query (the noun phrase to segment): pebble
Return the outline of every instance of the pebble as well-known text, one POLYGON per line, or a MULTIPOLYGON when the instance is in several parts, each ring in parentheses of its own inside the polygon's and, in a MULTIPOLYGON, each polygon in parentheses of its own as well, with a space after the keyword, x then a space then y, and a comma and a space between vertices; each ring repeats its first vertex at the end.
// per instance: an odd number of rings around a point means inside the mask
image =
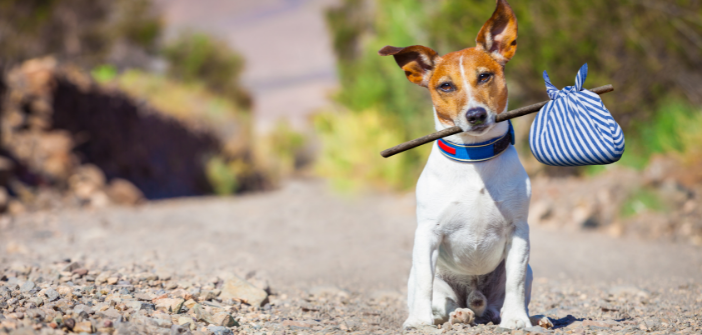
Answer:
POLYGON ((88 333, 94 333, 92 325, 90 321, 86 321, 82 322, 77 322, 73 328, 73 332, 75 333, 79 333, 83 332, 88 333))
POLYGON ((222 291, 219 298, 223 300, 232 299, 240 300, 252 306, 257 307, 262 306, 265 301, 267 301, 268 294, 263 290, 255 287, 243 279, 233 275, 231 278, 225 281, 222 287, 222 291))
POLYGON ((213 318, 212 319, 214 324, 226 327, 230 327, 239 326, 239 323, 228 313, 224 312, 220 312, 220 313, 215 314, 213 318))
POLYGON ((121 317, 121 314, 117 310, 113 308, 110 308, 100 312, 99 313, 101 316, 113 319, 117 319, 121 317))
POLYGON ((233 332, 228 328, 220 326, 209 326, 207 329, 215 335, 233 335, 233 332))
POLYGON ((169 312, 175 314, 179 314, 185 301, 184 299, 178 298, 164 298, 162 299, 154 300, 155 304, 156 310, 160 310, 169 312))
POLYGON ((187 334, 190 333, 189 328, 184 327, 177 325, 172 325, 171 328, 170 334, 173 335, 187 334))
POLYGON ((22 285, 20 289, 21 292, 29 292, 33 289, 35 288, 35 283, 32 281, 28 280, 23 284, 22 285))
MULTIPOLYGON (((127 334, 236 334, 319 333, 398 334, 406 313, 405 303, 397 291, 348 292, 334 287, 316 287, 307 291, 283 291, 271 297, 247 280, 229 277, 225 280, 176 275, 164 283, 178 282, 178 288, 170 289, 173 285, 150 287, 147 280, 148 267, 135 266, 134 271, 100 266, 100 273, 85 265, 91 275, 104 278, 100 283, 87 281, 87 276, 74 276, 70 281, 58 282, 58 272, 64 265, 40 267, 25 273, 7 272, 0 266, 0 276, 7 281, 0 281, 0 335, 13 334, 20 329, 27 329, 42 335, 84 333, 127 334), (253 290, 260 298, 271 300, 263 307, 253 299, 243 297, 248 290, 253 290), (30 273, 34 287, 25 292, 19 289, 28 284, 30 273), (109 278, 122 278, 114 285, 106 285, 109 278)), ((516 331, 493 325, 472 326, 457 324, 423 328, 407 332, 412 335, 427 334, 561 334, 660 333, 702 333, 700 322, 695 319, 697 311, 702 309, 702 285, 672 286, 667 287, 622 285, 609 288, 571 285, 564 281, 553 285, 535 284, 530 309, 534 314, 533 327, 516 331)))
POLYGON ((68 319, 63 320, 63 324, 68 330, 72 330, 76 324, 75 320, 71 318, 66 318, 68 319))

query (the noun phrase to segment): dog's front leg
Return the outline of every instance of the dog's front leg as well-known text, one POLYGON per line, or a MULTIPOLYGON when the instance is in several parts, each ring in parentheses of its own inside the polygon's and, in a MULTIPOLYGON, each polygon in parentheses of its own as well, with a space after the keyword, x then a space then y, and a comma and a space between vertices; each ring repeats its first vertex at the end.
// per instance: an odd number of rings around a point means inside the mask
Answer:
POLYGON ((425 222, 419 224, 415 234, 415 238, 412 259, 412 266, 408 284, 408 298, 409 316, 402 326, 405 328, 410 328, 429 325, 433 325, 432 304, 433 282, 441 237, 434 229, 435 223, 431 222, 425 222))
POLYGON ((526 284, 530 249, 529 242, 529 228, 527 222, 517 223, 506 251, 507 252, 505 263, 506 271, 505 298, 501 313, 501 321, 500 326, 504 328, 515 329, 519 329, 532 326, 527 313, 526 300, 526 284))

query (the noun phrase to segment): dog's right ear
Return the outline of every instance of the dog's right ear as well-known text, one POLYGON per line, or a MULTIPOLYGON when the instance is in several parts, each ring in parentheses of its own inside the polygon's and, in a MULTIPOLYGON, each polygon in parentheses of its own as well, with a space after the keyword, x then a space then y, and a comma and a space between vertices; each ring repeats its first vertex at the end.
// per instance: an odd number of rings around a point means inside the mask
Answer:
POLYGON ((396 62, 404 71, 409 81, 421 86, 427 87, 438 55, 435 51, 430 48, 419 45, 416 45, 403 48, 386 46, 378 52, 381 56, 393 55, 396 62))

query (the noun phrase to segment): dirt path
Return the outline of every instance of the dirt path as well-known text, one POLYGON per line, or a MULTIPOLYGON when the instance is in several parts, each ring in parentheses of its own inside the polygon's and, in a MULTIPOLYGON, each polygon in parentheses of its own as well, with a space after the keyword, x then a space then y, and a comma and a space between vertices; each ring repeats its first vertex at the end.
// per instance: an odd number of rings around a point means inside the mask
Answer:
MULTIPOLYGON (((289 183, 279 191, 236 198, 208 198, 173 200, 148 204, 137 208, 112 208, 97 210, 30 214, 2 224, 0 242, 4 253, 0 255, 0 269, 7 269, 20 263, 42 266, 68 258, 90 264, 96 268, 127 269, 147 264, 157 272, 206 278, 225 272, 267 278, 271 288, 290 301, 278 303, 280 313, 286 314, 285 308, 293 308, 288 318, 322 320, 331 316, 306 314, 294 309, 300 304, 333 302, 301 299, 300 293, 332 285, 357 298, 350 306, 379 310, 376 321, 348 321, 360 330, 393 333, 404 317, 404 288, 409 268, 414 222, 412 195, 402 197, 378 195, 350 199, 331 194, 321 182, 297 180, 289 183), (394 299, 385 305, 371 304, 369 297, 380 296, 394 299)), ((697 248, 663 243, 611 238, 599 233, 552 231, 532 226, 531 239, 532 247, 531 262, 536 277, 531 313, 548 314, 571 329, 590 330, 600 326, 583 325, 583 318, 626 321, 611 329, 633 329, 639 331, 648 318, 655 318, 656 329, 698 331, 702 301, 702 252, 697 248), (677 316, 679 323, 665 319, 669 314, 677 316), (574 315, 575 321, 567 319, 568 314, 574 315), (616 314, 603 313, 615 309, 616 314), (616 297, 629 294, 626 299, 616 297)))
MULTIPOLYGON (((414 203, 412 195, 398 197, 378 195, 355 199, 342 198, 329 192, 320 182, 292 181, 283 189, 270 193, 233 198, 210 198, 173 200, 153 203, 137 208, 116 208, 86 212, 74 211, 32 214, 15 220, 4 239, 11 236, 41 258, 73 258, 80 254, 115 260, 140 260, 144 258, 178 268, 192 268, 209 272, 232 267, 266 272, 273 281, 286 286, 293 285, 337 284, 354 289, 403 289, 408 274, 414 227, 414 203)), ((673 278, 683 281, 702 277, 702 253, 699 248, 670 244, 613 238, 599 233, 550 231, 532 226, 531 238, 532 248, 531 263, 537 277, 554 278, 565 277, 591 282, 635 281, 639 279, 657 280, 673 278)))

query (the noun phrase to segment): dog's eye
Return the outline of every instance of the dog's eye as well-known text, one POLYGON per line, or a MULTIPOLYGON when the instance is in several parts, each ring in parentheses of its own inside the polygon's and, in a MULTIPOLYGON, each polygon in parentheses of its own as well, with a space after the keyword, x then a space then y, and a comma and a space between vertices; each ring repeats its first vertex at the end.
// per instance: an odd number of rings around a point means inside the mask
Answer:
POLYGON ((488 81, 492 77, 492 73, 480 73, 478 77, 478 82, 480 83, 484 83, 488 81))
POLYGON ((439 89, 444 92, 450 92, 455 90, 455 88, 453 84, 449 82, 446 82, 439 85, 439 89))

